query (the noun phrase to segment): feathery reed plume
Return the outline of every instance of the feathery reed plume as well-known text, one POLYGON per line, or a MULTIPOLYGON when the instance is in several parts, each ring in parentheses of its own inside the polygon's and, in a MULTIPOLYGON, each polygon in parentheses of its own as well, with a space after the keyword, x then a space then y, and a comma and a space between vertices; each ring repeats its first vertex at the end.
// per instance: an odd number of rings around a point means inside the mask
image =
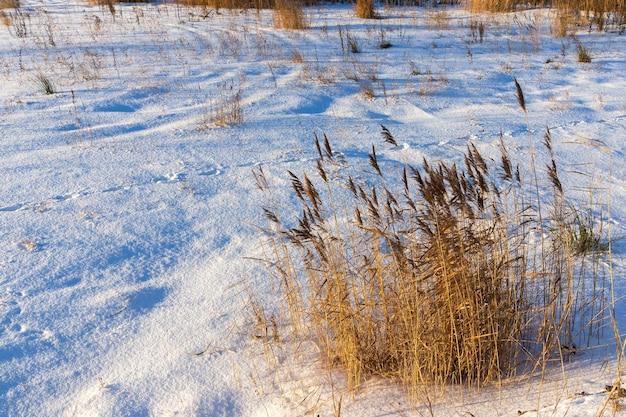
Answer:
POLYGON ((267 208, 263 208, 263 210, 267 219, 271 222, 275 223, 280 224, 280 221, 274 212, 267 208))
POLYGON ((501 129, 499 138, 500 142, 499 144, 500 146, 501 159, 502 175, 502 179, 509 181, 513 181, 513 170, 510 158, 506 149, 503 138, 503 133, 501 129))
POLYGON ((382 173, 380 167, 379 167, 376 153, 375 148, 376 147, 372 146, 372 153, 368 155, 370 163, 371 166, 375 169, 378 174, 378 175, 382 177, 382 173))
POLYGON ((255 171, 253 171, 253 176, 256 184, 260 191, 264 191, 270 188, 264 171, 262 167, 259 167, 259 169, 255 171))
POLYGON ((383 139, 383 141, 390 144, 394 146, 398 146, 398 145, 395 139, 391 133, 388 128, 381 124, 382 132, 381 132, 383 139))
POLYGON ((554 188, 558 191, 559 195, 563 195, 563 189, 559 177, 553 149, 552 146, 552 139, 549 127, 546 127, 546 131, 544 135, 544 145, 548 151, 550 158, 550 163, 546 165, 548 176, 554 188))
POLYGON ((324 154, 323 156, 322 151, 319 143, 319 139, 316 132, 315 134, 314 132, 315 143, 318 154, 320 159, 323 160, 324 158, 324 154))
POLYGON ((333 153, 327 136, 324 132, 324 150, 326 154, 326 155, 332 162, 333 158, 333 153))
POLYGON ((350 175, 348 178, 348 187, 354 196, 354 197, 358 197, 357 191, 352 177, 350 175))
POLYGON ((288 170, 287 171, 287 172, 291 179, 292 184, 292 188, 293 188, 296 195, 300 200, 304 200, 304 193, 305 195, 304 187, 302 183, 298 177, 292 172, 288 170))
POLYGON ((325 183, 328 183, 328 180, 326 172, 324 168, 322 160, 317 160, 317 163, 318 173, 322 179, 325 183))
POLYGON ((516 89, 516 95, 520 106, 525 113, 527 112, 526 107, 523 91, 520 85, 515 77, 514 76, 514 80, 516 89))

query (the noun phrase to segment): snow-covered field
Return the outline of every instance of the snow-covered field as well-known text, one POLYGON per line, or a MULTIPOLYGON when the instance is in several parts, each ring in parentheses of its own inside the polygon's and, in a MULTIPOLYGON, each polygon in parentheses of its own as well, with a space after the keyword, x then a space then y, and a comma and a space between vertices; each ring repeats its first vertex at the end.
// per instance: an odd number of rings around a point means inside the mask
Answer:
MULTIPOLYGON (((603 188, 612 236, 626 234, 626 35, 579 30, 574 37, 554 38, 548 10, 494 16, 472 15, 458 8, 381 8, 382 20, 358 20, 348 6, 323 6, 305 10, 312 28, 299 32, 274 29, 271 11, 207 13, 171 5, 116 5, 116 14, 75 1, 22 1, 21 15, 5 9, 0 37, 0 416, 258 416, 333 415, 340 397, 344 416, 516 416, 591 416, 599 414, 607 398, 604 388, 619 376, 612 330, 543 379, 528 376, 476 391, 458 387, 430 395, 433 404, 409 405, 401 389, 388 381, 370 380, 356 393, 345 392, 339 371, 332 388, 319 360, 296 360, 286 352, 267 355, 250 325, 249 292, 267 304, 275 301, 266 269, 253 258, 260 257, 258 225, 265 225, 251 169, 262 165, 277 187, 277 199, 293 203, 286 171, 312 171, 316 157, 313 134, 323 132, 354 166, 367 165, 367 152, 377 144, 380 164, 391 169, 405 163, 419 165, 425 156, 432 160, 458 161, 469 142, 488 155, 497 155, 500 134, 520 165, 529 166, 527 122, 515 96, 514 76, 525 91, 530 132, 539 143, 547 125, 551 130, 558 160, 569 171, 564 184, 570 189, 603 188), (242 122, 223 126, 216 115, 219 110, 241 110, 242 122), (392 131, 400 147, 382 146, 380 124, 392 131), (577 63, 577 44, 589 49, 592 63, 577 63), (284 358, 278 374, 267 373, 267 358, 284 358), (56 94, 46 95, 42 88, 42 76, 52 82, 56 94), (350 53, 347 33, 357 42, 361 53, 350 53), (393 45, 380 50, 381 39, 393 45)), ((611 262, 617 299, 626 296, 624 241, 617 241, 601 263, 605 271, 611 262)), ((626 308, 617 303, 619 324, 626 332, 626 308)), ((625 412, 608 403, 605 415, 625 412)))

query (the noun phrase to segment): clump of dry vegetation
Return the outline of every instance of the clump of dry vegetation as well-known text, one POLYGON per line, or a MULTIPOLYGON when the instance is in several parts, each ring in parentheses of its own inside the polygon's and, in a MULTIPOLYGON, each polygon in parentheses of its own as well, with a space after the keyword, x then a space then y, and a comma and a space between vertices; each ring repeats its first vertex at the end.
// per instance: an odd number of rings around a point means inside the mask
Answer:
POLYGON ((589 63, 592 61, 590 53, 588 49, 583 45, 579 43, 576 50, 577 54, 577 61, 583 63, 589 63))
POLYGON ((214 126, 223 127, 243 123, 243 115, 242 94, 241 89, 236 87, 233 81, 229 83, 221 84, 218 88, 218 92, 216 100, 210 104, 209 114, 207 116, 209 120, 205 120, 202 127, 214 126))
POLYGON ((626 3, 622 1, 606 0, 556 0, 549 2, 541 0, 530 3, 524 0, 471 0, 468 4, 471 10, 477 12, 507 12, 530 7, 550 7, 556 11, 555 19, 556 31, 557 36, 563 36, 571 25, 594 27, 598 30, 602 30, 607 26, 622 28, 626 23, 626 3))
POLYGON ((0 11, 1 9, 14 8, 19 8, 20 6, 19 0, 0 0, 0 11))
MULTIPOLYGON (((507 12, 515 10, 520 7, 527 7, 528 3, 527 1, 519 0, 472 0, 468 3, 472 11, 479 12, 487 11, 490 12, 507 12)), ((533 2, 534 6, 542 6, 546 4, 542 2, 533 2)))
POLYGON ((624 1, 604 0, 558 0, 553 3, 553 7, 563 14, 569 15, 579 26, 591 28, 594 27, 600 31, 605 29, 605 27, 610 26, 617 28, 622 28, 626 23, 626 4, 624 1))
POLYGON ((86 0, 87 4, 94 5, 106 6, 111 7, 113 4, 118 3, 149 3, 152 1, 150 0, 86 0))
MULTIPOLYGON (((288 331, 287 340, 314 340, 329 368, 340 366, 346 373, 350 388, 357 388, 367 376, 378 375, 401 380, 415 400, 419 395, 419 387, 426 383, 442 384, 455 383, 479 386, 517 373, 545 369, 552 360, 562 364, 580 341, 599 330, 606 306, 597 270, 590 275, 584 264, 604 247, 593 217, 583 215, 568 202, 554 155, 550 131, 545 131, 546 170, 533 169, 528 182, 501 140, 498 160, 489 160, 473 144, 467 146, 462 165, 424 160, 421 167, 398 167, 395 177, 382 163, 373 145, 366 169, 351 170, 347 160, 333 149, 326 135, 316 142, 318 157, 314 175, 288 172, 291 188, 300 206, 298 218, 285 218, 263 168, 254 172, 258 187, 264 193, 268 263, 279 287, 286 313, 273 332, 288 331)), ((387 145, 398 146, 391 132, 383 125, 382 136, 387 145)), ((521 89, 517 83, 521 108, 526 111, 521 89)))
POLYGON ((557 37, 565 37, 569 35, 572 30, 575 26, 575 22, 574 18, 571 14, 558 11, 555 16, 552 26, 552 34, 557 37))
POLYGON ((268 8, 274 3, 269 0, 175 0, 176 4, 189 7, 204 7, 213 8, 217 10, 222 9, 239 9, 246 10, 252 7, 259 9, 264 8, 268 8))
POLYGON ((371 85, 371 84, 364 81, 363 80, 360 84, 360 93, 362 97, 369 100, 373 100, 376 96, 374 90, 371 85))
POLYGON ((40 73, 37 74, 35 78, 37 83, 41 90, 43 92, 47 95, 50 95, 55 94, 56 90, 52 82, 49 77, 44 74, 40 72, 40 73))
POLYGON ((274 6, 274 26, 277 28, 295 30, 303 30, 309 27, 303 8, 302 2, 299 0, 276 0, 274 6))
POLYGON ((375 8, 375 4, 374 0, 356 0, 355 13, 356 17, 360 18, 369 19, 373 19, 378 17, 378 15, 375 8))
POLYGON ((106 5, 109 3, 149 3, 153 1, 151 0, 86 0, 88 4, 102 5, 106 5))

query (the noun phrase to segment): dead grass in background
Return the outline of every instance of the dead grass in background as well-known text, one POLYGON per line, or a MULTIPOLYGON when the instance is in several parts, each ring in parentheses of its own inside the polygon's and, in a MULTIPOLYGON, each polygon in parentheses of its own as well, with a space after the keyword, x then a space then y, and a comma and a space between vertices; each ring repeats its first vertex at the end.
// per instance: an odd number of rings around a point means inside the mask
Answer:
POLYGON ((18 8, 20 7, 20 3, 19 0, 0 0, 0 9, 14 8, 18 8))
POLYGON ((297 30, 303 30, 309 27, 303 7, 302 3, 298 0, 276 0, 274 6, 274 27, 282 29, 297 30))

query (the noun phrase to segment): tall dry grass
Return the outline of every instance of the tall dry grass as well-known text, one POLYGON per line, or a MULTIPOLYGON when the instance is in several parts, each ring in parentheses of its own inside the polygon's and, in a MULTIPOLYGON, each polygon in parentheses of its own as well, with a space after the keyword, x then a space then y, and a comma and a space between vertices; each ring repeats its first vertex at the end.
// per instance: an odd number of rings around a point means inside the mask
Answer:
POLYGON ((508 12, 513 11, 519 8, 528 8, 529 6, 536 7, 546 6, 548 2, 542 0, 530 2, 523 0, 469 0, 468 3, 470 10, 477 12, 508 12))
POLYGON ((149 3, 152 1, 150 0, 86 0, 86 3, 92 5, 109 6, 107 5, 118 3, 149 3))
POLYGON ((175 0, 176 4, 189 7, 206 7, 213 8, 217 10, 222 9, 236 9, 247 10, 251 8, 260 9, 269 8, 273 6, 273 0, 175 0))
POLYGON ((18 8, 20 7, 20 3, 19 0, 0 0, 0 11, 1 9, 14 8, 18 8))
POLYGON ((210 106, 210 110, 208 115, 208 120, 205 120, 201 127, 205 128, 209 126, 213 126, 224 127, 242 123, 244 118, 243 114, 242 93, 241 89, 237 87, 234 81, 229 82, 218 86, 218 93, 214 102, 210 106))
MULTIPOLYGON (((550 131, 544 136, 546 170, 533 169, 528 182, 502 142, 497 162, 484 157, 474 145, 468 145, 462 165, 424 160, 420 168, 406 166, 391 176, 372 147, 367 168, 355 170, 361 178, 349 173, 351 167, 342 155, 333 151, 327 137, 315 141, 319 157, 314 174, 287 172, 301 214, 295 219, 284 217, 263 169, 254 172, 258 187, 265 194, 269 265, 280 289, 287 313, 283 325, 292 331, 292 338, 316 341, 329 367, 340 366, 346 373, 350 388, 357 388, 366 376, 379 375, 401 380, 415 400, 423 383, 482 385, 521 372, 544 370, 552 363, 563 363, 578 343, 599 329, 606 307, 596 269, 584 266, 592 257, 581 252, 580 213, 567 199, 553 151, 550 131)), ((383 141, 395 146, 397 142, 389 130, 383 127, 383 141)), ((593 220, 582 226, 599 241, 593 220)), ((598 245, 589 249, 597 254, 598 245)))
MULTIPOLYGON (((18 0, 13 1, 11 0, 0 1, 0 23, 4 26, 6 26, 15 37, 22 38, 26 38, 30 32, 28 14, 23 12, 20 8, 20 4, 18 0), (14 9, 11 11, 5 10, 7 9, 14 9)), ((52 36, 50 31, 50 36, 52 36)))
POLYGON ((356 0, 355 13, 356 17, 360 18, 369 19, 373 19, 379 17, 376 11, 375 4, 374 0, 356 0))
POLYGON ((626 23, 626 3, 622 0, 554 0, 553 7, 557 9, 560 13, 568 15, 580 26, 594 27, 599 31, 603 30, 608 26, 618 28, 622 28, 626 23))
POLYGON ((305 13, 304 14, 303 3, 299 0, 275 0, 273 8, 274 12, 274 26, 277 28, 295 30, 303 30, 308 28, 308 24, 305 13))
POLYGON ((468 0, 468 8, 475 12, 508 12, 520 9, 526 9, 530 7, 550 7, 556 11, 555 22, 558 27, 556 31, 559 36, 564 36, 569 27, 580 26, 594 27, 598 30, 602 30, 607 26, 622 28, 626 23, 626 3, 621 0, 555 0, 551 1, 537 0, 530 2, 523 0, 468 0))
MULTIPOLYGON (((298 3, 300 7, 318 5, 323 3, 319 0, 233 0, 172 0, 167 2, 183 6, 190 7, 208 7, 218 9, 239 9, 246 10, 251 8, 260 9, 273 9, 279 7, 289 7, 289 3, 298 3)), ((88 4, 95 5, 104 5, 127 2, 136 3, 147 3, 156 2, 153 0, 85 0, 88 4)), ((19 0, 0 0, 0 6, 4 2, 16 2, 19 0)), ((334 1, 339 3, 340 1, 334 1)))

